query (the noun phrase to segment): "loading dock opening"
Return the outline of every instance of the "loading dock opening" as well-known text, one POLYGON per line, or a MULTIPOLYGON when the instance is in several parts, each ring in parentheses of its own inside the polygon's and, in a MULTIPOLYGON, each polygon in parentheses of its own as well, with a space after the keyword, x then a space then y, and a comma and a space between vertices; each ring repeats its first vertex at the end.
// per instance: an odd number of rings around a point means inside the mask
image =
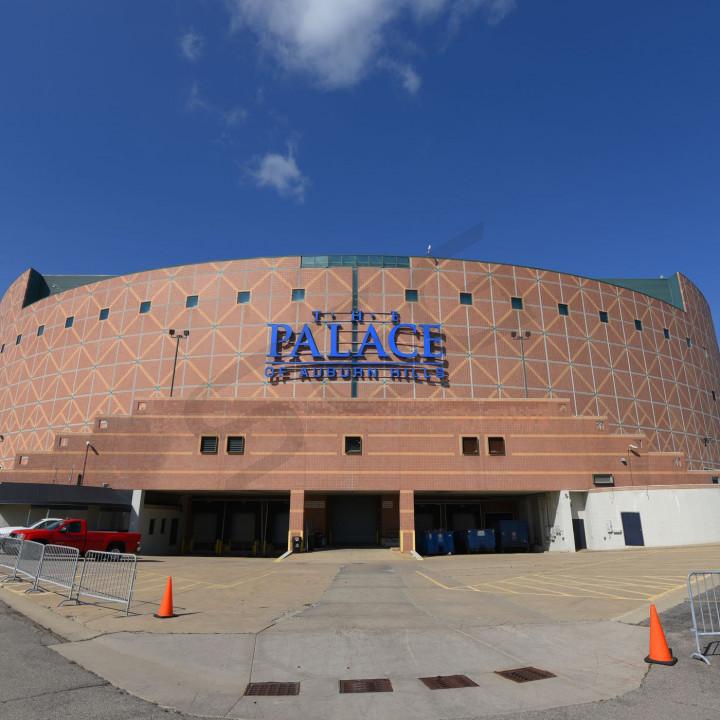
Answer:
POLYGON ((304 503, 304 531, 306 542, 305 549, 312 550, 336 547, 397 547, 399 540, 399 497, 397 493, 306 493, 304 503))

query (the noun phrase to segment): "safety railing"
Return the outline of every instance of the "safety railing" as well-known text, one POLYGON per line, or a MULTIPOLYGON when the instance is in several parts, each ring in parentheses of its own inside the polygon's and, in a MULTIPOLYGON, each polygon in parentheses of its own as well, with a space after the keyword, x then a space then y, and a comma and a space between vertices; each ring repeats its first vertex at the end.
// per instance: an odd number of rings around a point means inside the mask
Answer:
POLYGON ((707 656, 709 645, 713 643, 712 637, 720 640, 720 570, 690 571, 687 581, 688 594, 693 626, 692 630, 695 637, 696 650, 691 656, 704 661, 709 666, 710 662, 707 656), (701 640, 710 640, 701 645, 701 640))
POLYGON ((75 582, 79 553, 78 549, 74 548, 50 544, 45 546, 41 561, 33 587, 26 592, 39 592, 44 590, 40 583, 50 584, 68 590, 68 600, 72 597, 75 582))
POLYGON ((44 553, 45 547, 42 543, 32 541, 24 540, 21 546, 14 574, 13 579, 20 577, 34 582, 37 577, 44 553))
POLYGON ((109 602, 119 603, 125 605, 125 614, 128 614, 134 588, 137 566, 137 555, 95 551, 87 551, 82 566, 81 575, 77 586, 75 599, 79 604, 81 596, 91 597, 109 602))
POLYGON ((6 537, 7 538, 0 538, 0 570, 4 576, 3 581, 15 578, 15 572, 17 565, 23 541, 19 539, 6 537))

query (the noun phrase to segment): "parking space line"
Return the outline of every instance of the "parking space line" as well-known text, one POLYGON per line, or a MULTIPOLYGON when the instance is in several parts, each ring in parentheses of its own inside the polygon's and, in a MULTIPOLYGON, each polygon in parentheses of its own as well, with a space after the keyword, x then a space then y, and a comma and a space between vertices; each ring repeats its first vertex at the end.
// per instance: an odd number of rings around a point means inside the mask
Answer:
POLYGON ((446 590, 461 590, 466 589, 466 586, 460 586, 452 587, 445 584, 431 577, 420 571, 416 571, 416 574, 420 575, 434 584, 446 590))
POLYGON ((238 581, 232 583, 222 584, 207 584, 206 589, 228 589, 240 586, 240 585, 257 580, 270 575, 275 574, 276 571, 270 571, 260 575, 248 578, 244 578, 238 581))

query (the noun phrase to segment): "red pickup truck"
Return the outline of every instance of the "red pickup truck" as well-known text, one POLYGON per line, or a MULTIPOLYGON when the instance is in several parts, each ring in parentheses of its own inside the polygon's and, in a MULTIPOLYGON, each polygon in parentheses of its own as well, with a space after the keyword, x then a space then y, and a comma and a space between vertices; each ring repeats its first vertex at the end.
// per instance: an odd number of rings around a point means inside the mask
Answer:
POLYGON ((24 529, 15 531, 9 536, 41 543, 59 545, 77 548, 82 555, 89 550, 125 553, 136 553, 140 550, 140 533, 128 532, 100 531, 88 531, 86 520, 78 519, 67 519, 57 523, 57 525, 42 529, 24 529))

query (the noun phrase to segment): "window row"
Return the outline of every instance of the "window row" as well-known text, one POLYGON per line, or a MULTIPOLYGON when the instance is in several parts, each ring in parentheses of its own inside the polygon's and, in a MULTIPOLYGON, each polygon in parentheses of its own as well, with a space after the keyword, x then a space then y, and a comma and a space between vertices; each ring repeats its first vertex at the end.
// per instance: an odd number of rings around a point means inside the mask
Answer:
MULTIPOLYGON (((343 449, 345 455, 363 455, 363 437, 348 435, 343 437, 343 449)), ((480 436, 461 436, 461 451, 464 456, 480 456, 480 436)), ((504 436, 487 436, 486 441, 486 454, 492 456, 506 456, 504 436)), ((227 455, 243 455, 245 451, 245 436, 226 436, 225 451, 227 455)), ((200 453, 204 455, 217 455, 220 447, 220 437, 213 435, 200 437, 200 453)))
MULTIPOLYGON (((419 301, 419 291, 415 289, 405 289, 405 301, 414 303, 419 301)), ((298 302, 305 300, 305 288, 296 288, 291 290, 291 300, 298 302)), ((246 304, 250 302, 251 296, 251 291, 237 291, 237 304, 246 304)), ((459 302, 463 305, 473 305, 473 293, 459 292, 459 302)), ((186 298, 185 308, 192 309, 199 306, 199 295, 191 295, 186 298)), ((512 309, 520 311, 524 309, 523 298, 514 296, 510 298, 512 309)), ((152 300, 140 302, 138 314, 146 314, 150 312, 152 307, 152 300)), ((558 314, 566 317, 570 315, 569 306, 564 303, 557 303, 558 314)), ((601 309, 598 313, 600 322, 607 324, 610 320, 608 312, 601 309)), ((110 313, 110 308, 102 308, 99 313, 99 321, 108 320, 110 313)), ((68 316, 65 321, 65 329, 73 328, 75 316, 68 316)), ((642 332, 644 328, 641 319, 634 319, 635 331, 642 332)), ((43 336, 45 330, 45 324, 37 327, 37 337, 43 336)), ((668 328, 663 328, 664 339, 670 339, 670 332, 668 328)), ((686 337, 685 341, 688 348, 692 347, 692 341, 691 337, 686 337)), ((16 336, 15 344, 20 345, 22 338, 22 333, 16 336)), ((5 344, 0 347, 0 354, 4 352, 5 344)))

